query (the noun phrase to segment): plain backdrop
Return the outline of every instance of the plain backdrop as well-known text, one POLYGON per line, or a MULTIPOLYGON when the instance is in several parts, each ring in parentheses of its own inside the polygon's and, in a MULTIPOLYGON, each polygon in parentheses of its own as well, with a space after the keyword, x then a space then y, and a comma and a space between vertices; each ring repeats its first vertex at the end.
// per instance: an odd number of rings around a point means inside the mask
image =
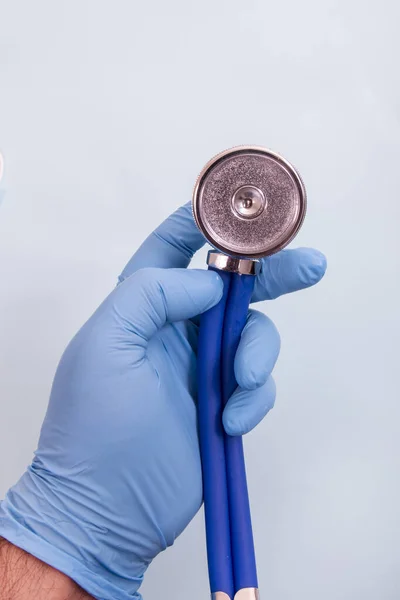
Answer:
MULTIPOLYGON (((309 213, 295 245, 315 246, 327 254, 329 265, 325 280, 315 288, 260 306, 276 323, 282 335, 282 353, 276 372, 278 395, 274 411, 245 441, 261 593, 268 600, 397 600, 400 596, 400 542, 399 261, 399 152, 400 148, 399 7, 397 0, 313 0, 272 2, 265 0, 140 1, 70 0, 0 0, 0 150, 4 157, 4 176, 0 186, 0 497, 19 476, 33 456, 56 365, 67 342, 114 285, 121 268, 146 235, 175 208, 190 199, 195 178, 209 157, 229 146, 246 143, 264 145, 278 151, 295 164, 303 175, 309 194, 309 213)), ((208 594, 202 512, 173 547, 154 561, 141 588, 145 599, 203 600, 208 594)), ((195 261, 196 267, 204 264, 205 251, 195 261)))

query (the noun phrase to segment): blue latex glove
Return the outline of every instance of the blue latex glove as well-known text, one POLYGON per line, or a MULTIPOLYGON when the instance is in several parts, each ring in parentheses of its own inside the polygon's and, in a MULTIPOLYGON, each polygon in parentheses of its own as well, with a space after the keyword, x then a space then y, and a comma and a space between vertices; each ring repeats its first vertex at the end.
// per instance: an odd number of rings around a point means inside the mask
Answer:
MULTIPOLYGON (((186 205, 173 214, 145 241, 125 268, 116 287, 72 340, 60 361, 33 463, 7 495, 0 508, 0 534, 11 542, 71 577, 95 598, 107 600, 129 600, 140 597, 137 591, 147 567, 156 555, 174 542, 199 509, 202 499, 201 468, 196 424, 195 389, 197 326, 191 319, 217 303, 222 291, 221 278, 210 270, 185 270, 193 254, 205 242, 192 220, 190 206, 186 205)), ((279 336, 272 322, 262 313, 251 310, 236 357, 235 372, 239 386, 224 410, 224 425, 229 435, 242 434, 253 428, 274 404, 275 388, 271 373, 279 351, 279 336)), ((261 274, 257 278, 254 301, 269 299, 315 284, 324 274, 326 264, 324 256, 311 248, 285 251, 263 261, 261 274)))

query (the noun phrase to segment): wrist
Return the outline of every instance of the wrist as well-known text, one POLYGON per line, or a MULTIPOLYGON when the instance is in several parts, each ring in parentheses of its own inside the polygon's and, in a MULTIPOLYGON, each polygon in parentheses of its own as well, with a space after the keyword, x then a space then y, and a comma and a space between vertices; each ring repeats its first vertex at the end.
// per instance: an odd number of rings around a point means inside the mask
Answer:
MULTIPOLYGON (((5 498, 0 504, 0 536, 43 563, 64 574, 94 598, 105 600, 137 600, 141 597, 137 591, 141 584, 143 576, 130 573, 128 562, 131 557, 118 554, 110 550, 109 543, 110 537, 109 530, 97 524, 91 498, 85 497, 85 503, 79 500, 79 491, 74 488, 75 481, 68 480, 69 485, 55 477, 49 478, 30 467, 19 480, 7 493, 5 498), (85 521, 81 517, 82 505, 85 509, 85 521), (115 569, 117 563, 119 568, 115 569)), ((0 594, 0 600, 14 600, 12 596, 3 598, 0 594)))
POLYGON ((93 600, 90 596, 72 580, 67 576, 2 538, 0 538, 0 600, 27 600, 33 598, 37 600, 93 600))

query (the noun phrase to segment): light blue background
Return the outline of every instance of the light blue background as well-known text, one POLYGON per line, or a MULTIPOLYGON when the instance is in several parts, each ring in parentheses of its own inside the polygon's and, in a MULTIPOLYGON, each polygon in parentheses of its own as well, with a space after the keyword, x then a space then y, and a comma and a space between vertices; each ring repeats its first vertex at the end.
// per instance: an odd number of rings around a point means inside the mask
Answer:
MULTIPOLYGON (((34 450, 58 359, 69 339, 112 287, 127 258, 149 232, 178 205, 188 200, 197 174, 211 156, 229 146, 245 143, 261 144, 279 151, 300 169, 309 191, 309 214, 295 245, 317 246, 330 259, 326 278, 318 287, 262 306, 282 331, 282 353, 276 372, 278 395, 276 406, 265 422, 245 440, 262 597, 275 600, 398 600, 400 593, 400 540, 399 265, 399 216, 400 88, 398 74, 400 9, 397 1, 315 0, 272 2, 261 0, 139 2, 124 0, 111 1, 0 0, 0 148, 5 160, 0 212, 0 496, 18 478, 34 450)), ((172 548, 153 563, 142 587, 145 599, 203 600, 208 594, 202 513, 172 548)), ((196 259, 196 266, 204 265, 204 253, 196 259)))

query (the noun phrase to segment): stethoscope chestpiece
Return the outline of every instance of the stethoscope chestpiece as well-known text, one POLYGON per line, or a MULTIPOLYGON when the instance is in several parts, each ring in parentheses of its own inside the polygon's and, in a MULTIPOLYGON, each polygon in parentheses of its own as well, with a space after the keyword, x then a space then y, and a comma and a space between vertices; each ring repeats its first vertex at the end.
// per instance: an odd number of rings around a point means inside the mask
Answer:
POLYGON ((222 152, 209 161, 198 177, 193 194, 193 213, 197 225, 211 245, 228 256, 248 258, 259 258, 275 253, 287 245, 295 237, 304 219, 306 208, 306 192, 301 177, 293 166, 279 155, 263 147, 251 146, 240 146, 222 152))

